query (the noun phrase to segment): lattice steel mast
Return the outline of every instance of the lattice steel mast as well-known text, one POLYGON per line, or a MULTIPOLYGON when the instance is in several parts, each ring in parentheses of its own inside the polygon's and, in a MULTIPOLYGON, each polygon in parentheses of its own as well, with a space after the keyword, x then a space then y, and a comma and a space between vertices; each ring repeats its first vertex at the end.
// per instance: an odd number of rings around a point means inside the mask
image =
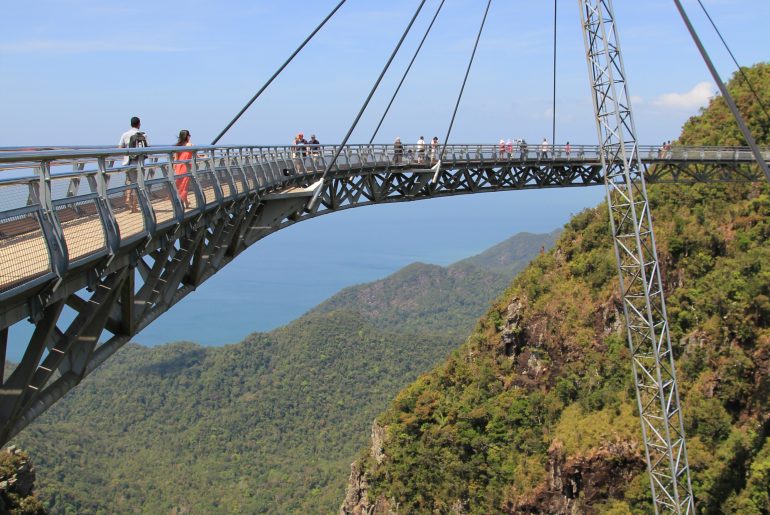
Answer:
POLYGON ((643 176, 645 171, 638 154, 637 140, 616 25, 612 0, 578 0, 602 162, 619 276, 629 345, 646 457, 655 512, 694 513, 694 507, 681 410, 660 271, 646 189, 643 176), (611 163, 620 163, 623 167, 612 167, 611 163))

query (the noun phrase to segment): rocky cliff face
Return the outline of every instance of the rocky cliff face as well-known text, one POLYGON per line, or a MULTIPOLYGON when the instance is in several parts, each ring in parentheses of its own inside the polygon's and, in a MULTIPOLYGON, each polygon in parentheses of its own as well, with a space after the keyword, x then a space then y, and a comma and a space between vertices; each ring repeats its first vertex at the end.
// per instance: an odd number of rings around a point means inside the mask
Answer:
POLYGON ((643 455, 638 443, 620 441, 608 443, 586 453, 567 456, 560 442, 554 441, 548 451, 547 479, 526 495, 511 501, 505 507, 505 511, 512 513, 543 513, 571 515, 597 513, 593 507, 609 499, 622 497, 623 489, 645 466, 643 455))
MULTIPOLYGON (((345 498, 340 509, 340 515, 382 515, 396 513, 390 502, 383 498, 370 502, 369 497, 369 488, 368 479, 365 471, 359 462, 353 462, 351 466, 351 471, 348 481, 345 498)), ((385 457, 383 449, 385 434, 385 428, 375 421, 372 426, 371 435, 371 446, 368 455, 376 463, 382 463, 385 457)))
MULTIPOLYGON (((552 440, 548 449, 544 475, 523 494, 513 492, 498 509, 508 513, 547 513, 557 515, 591 514, 597 511, 592 507, 614 499, 620 499, 629 482, 638 476, 645 466, 641 445, 637 438, 626 438, 616 435, 612 441, 605 442, 597 447, 578 452, 570 452, 559 438, 552 440)), ((546 386, 553 387, 570 364, 580 360, 579 350, 569 345, 555 345, 547 316, 528 317, 530 303, 524 294, 512 298, 501 312, 506 315, 495 323, 496 337, 481 341, 478 348, 470 350, 466 358, 471 361, 489 354, 510 364, 509 374, 496 377, 502 389, 511 391, 524 390, 535 392, 546 386)), ((371 437, 372 444, 365 457, 352 464, 345 500, 340 509, 340 515, 387 514, 408 513, 411 509, 399 509, 399 502, 371 489, 372 469, 385 469, 392 464, 392 458, 386 455, 386 449, 391 443, 388 428, 375 421, 372 426, 371 437)), ((593 324, 599 334, 610 334, 619 330, 620 305, 616 296, 612 296, 594 314, 593 324)), ((458 514, 476 512, 467 499, 457 497, 446 508, 447 513, 458 514)), ((558 251, 555 258, 563 263, 563 256, 558 251)))
POLYGON ((36 477, 34 468, 27 454, 15 447, 15 445, 0 451, 0 513, 7 513, 19 515, 42 515, 46 513, 43 506, 35 496, 33 491, 36 477))

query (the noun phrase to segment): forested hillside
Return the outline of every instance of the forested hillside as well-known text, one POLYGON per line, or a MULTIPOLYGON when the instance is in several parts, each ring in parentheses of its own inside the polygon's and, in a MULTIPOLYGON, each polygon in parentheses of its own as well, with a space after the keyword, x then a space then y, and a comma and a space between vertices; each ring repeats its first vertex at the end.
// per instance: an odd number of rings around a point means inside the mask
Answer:
POLYGON ((345 467, 368 433, 371 420, 392 394, 447 353, 455 343, 376 330, 358 315, 340 312, 309 316, 269 334, 254 334, 242 343, 222 348, 209 348, 183 343, 152 348, 130 345, 17 439, 35 458, 38 471, 38 495, 55 511, 70 509, 73 513, 126 512, 139 508, 146 513, 170 513, 172 509, 205 512, 315 511, 338 500, 345 467), (325 489, 331 482, 339 487, 331 492, 325 489))
POLYGON ((560 228, 548 234, 519 233, 477 255, 460 261, 453 266, 472 265, 484 270, 493 271, 503 275, 509 282, 522 270, 527 266, 536 255, 537 249, 544 251, 553 247, 561 232, 560 228))
POLYGON ((471 331, 479 316, 487 310, 491 300, 504 290, 509 281, 543 250, 552 248, 560 230, 547 234, 519 233, 481 253, 446 267, 415 263, 379 281, 347 288, 317 306, 312 312, 320 313, 338 310, 359 312, 376 327, 388 330, 394 330, 448 337, 460 343, 471 331))
POLYGON ((350 462, 369 437, 371 421, 400 389, 443 359, 462 341, 457 328, 470 328, 507 284, 502 274, 522 265, 519 261, 538 255, 542 246, 550 247, 551 235, 526 235, 521 242, 515 237, 493 252, 500 271, 486 271, 469 263, 447 268, 416 264, 377 283, 351 288, 319 309, 276 331, 252 335, 240 344, 211 349, 187 342, 153 348, 128 345, 19 436, 16 442, 31 453, 37 468, 37 493, 53 512, 82 513, 243 513, 332 512, 338 507, 350 462), (400 296, 409 297, 410 321, 435 311, 444 313, 425 324, 401 322, 391 306, 400 296), (366 302, 360 304, 356 292, 366 292, 366 302))
MULTIPOLYGON (((343 511, 358 514, 370 509, 399 512, 510 513, 650 513, 652 509, 625 335, 606 206, 602 205, 573 217, 553 250, 538 258, 514 280, 466 342, 447 361, 400 393, 375 424, 376 439, 353 467, 343 511)), ((770 191, 766 183, 649 187, 685 419, 693 484, 699 513, 769 514, 770 510, 770 191)), ((741 144, 721 98, 714 99, 705 111, 687 122, 680 141, 689 144, 741 144)), ((741 78, 733 78, 729 86, 755 129, 768 125, 741 78)), ((746 71, 770 106, 770 65, 763 64, 746 71)), ((759 130, 760 142, 769 145, 768 134, 759 130)))

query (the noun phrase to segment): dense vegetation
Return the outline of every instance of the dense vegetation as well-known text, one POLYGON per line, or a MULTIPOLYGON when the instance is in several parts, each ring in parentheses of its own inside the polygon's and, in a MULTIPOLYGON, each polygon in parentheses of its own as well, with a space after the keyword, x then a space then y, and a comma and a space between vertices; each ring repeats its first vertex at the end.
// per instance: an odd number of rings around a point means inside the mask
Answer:
MULTIPOLYGON (((514 282, 479 323, 474 333, 446 362, 401 392, 377 423, 384 428, 384 440, 362 454, 344 508, 349 511, 371 506, 403 512, 650 513, 649 491, 627 350, 606 205, 574 216, 553 250, 535 260, 514 282)), ((765 183, 649 188, 654 217, 684 411, 692 476, 699 513, 770 513, 770 231, 770 192, 765 183)), ((688 120, 680 141, 689 144, 738 144, 722 99, 717 97, 701 115, 688 120)), ((755 129, 764 123, 741 78, 734 78, 729 86, 755 129)), ((770 66, 763 64, 747 71, 770 105, 770 66)), ((763 144, 770 143, 767 133, 758 133, 763 144)))
POLYGON ((488 309, 490 301, 501 292, 515 275, 520 271, 543 249, 551 249, 559 232, 555 231, 549 234, 519 233, 480 254, 463 260, 447 267, 415 263, 382 280, 346 288, 315 308, 312 312, 327 312, 333 310, 357 311, 367 318, 375 327, 450 338, 459 343, 470 333, 478 317, 488 309))
MULTIPOLYGON (((366 441, 373 418, 401 388, 446 357, 459 343, 458 328, 469 328, 505 286, 505 267, 491 273, 467 263, 447 268, 416 264, 377 283, 350 288, 317 310, 282 328, 266 334, 253 334, 242 343, 221 348, 207 348, 186 342, 149 349, 129 344, 18 437, 17 442, 33 455, 38 469, 38 492, 52 512, 81 513, 150 513, 293 512, 331 512, 338 507, 351 460, 366 441), (412 296, 409 308, 419 315, 442 310, 446 328, 436 318, 425 326, 402 324, 397 316, 384 316, 375 324, 374 310, 386 313, 399 295, 412 296), (368 302, 358 303, 362 293, 368 302)), ((553 238, 548 235, 526 235, 519 245, 517 237, 482 257, 511 267, 524 266, 518 261, 536 256, 553 238)))
POLYGON ((271 334, 254 334, 241 344, 218 349, 183 343, 148 349, 132 344, 116 356, 113 361, 18 439, 36 458, 41 496, 53 511, 90 512, 126 512, 139 507, 146 513, 167 513, 174 508, 202 513, 221 512, 298 511, 337 503, 340 493, 323 490, 330 482, 338 485, 378 409, 394 392, 445 355, 454 343, 379 331, 355 314, 335 312, 303 318, 271 334))

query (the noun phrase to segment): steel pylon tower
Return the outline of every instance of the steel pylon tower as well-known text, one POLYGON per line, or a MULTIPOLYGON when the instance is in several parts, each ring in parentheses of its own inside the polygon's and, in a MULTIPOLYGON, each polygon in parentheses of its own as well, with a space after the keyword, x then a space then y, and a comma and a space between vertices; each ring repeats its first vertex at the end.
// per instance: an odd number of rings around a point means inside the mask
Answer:
POLYGON ((644 166, 639 158, 637 140, 619 41, 612 0, 578 0, 600 149, 616 256, 639 413, 655 513, 695 513, 686 448, 685 436, 661 277, 644 177, 644 166), (619 167, 611 167, 613 163, 623 164, 619 167))

